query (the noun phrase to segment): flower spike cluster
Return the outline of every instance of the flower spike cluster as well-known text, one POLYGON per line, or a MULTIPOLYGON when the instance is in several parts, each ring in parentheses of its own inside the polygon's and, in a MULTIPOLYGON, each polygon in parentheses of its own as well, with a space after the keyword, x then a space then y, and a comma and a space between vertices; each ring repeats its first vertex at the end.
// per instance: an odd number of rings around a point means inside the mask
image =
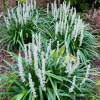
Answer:
POLYGON ((73 65, 73 70, 75 71, 79 65, 80 64, 80 60, 79 55, 80 55, 80 51, 78 49, 77 54, 77 60, 73 65))
POLYGON ((36 70, 35 72, 38 78, 39 78, 40 84, 42 88, 43 91, 46 91, 45 85, 46 81, 45 83, 46 78, 45 73, 46 75, 45 68, 45 63, 48 58, 48 55, 51 49, 51 40, 48 47, 47 46, 47 50, 46 57, 44 57, 44 52, 42 51, 41 53, 41 44, 40 40, 41 36, 39 32, 39 37, 37 34, 32 36, 32 44, 33 48, 34 60, 34 66, 36 70), (41 62, 42 60, 41 64, 42 62, 42 73, 41 71, 38 64, 38 54, 41 54, 41 62))
POLYGON ((46 57, 46 61, 48 58, 48 56, 51 51, 51 40, 50 38, 50 42, 47 48, 46 57))
POLYGON ((69 94, 71 91, 72 93, 75 86, 76 76, 74 76, 73 79, 72 85, 70 89, 69 90, 69 94))
POLYGON ((46 91, 45 84, 46 83, 44 79, 46 77, 42 76, 40 69, 38 69, 38 77, 40 81, 40 85, 41 85, 43 91, 46 91))
POLYGON ((18 61, 19 73, 21 77, 22 82, 25 82, 24 74, 23 70, 24 71, 22 64, 22 58, 20 53, 19 52, 18 61))
POLYGON ((73 75, 73 73, 77 68, 79 66, 80 62, 79 53, 80 55, 79 49, 77 52, 77 61, 73 63, 72 62, 70 59, 69 54, 67 48, 68 48, 67 43, 66 41, 65 46, 66 44, 66 50, 67 56, 65 60, 66 64, 67 62, 66 71, 64 72, 68 73, 69 77, 72 73, 73 75))
POLYGON ((58 8, 57 9, 57 4, 55 0, 55 2, 51 4, 51 8, 52 14, 53 17, 56 22, 55 29, 55 39, 57 39, 57 35, 59 34, 61 35, 65 35, 65 41, 66 41, 69 30, 67 29, 71 28, 73 29, 71 35, 71 39, 75 41, 76 41, 78 36, 80 36, 80 41, 79 46, 83 45, 82 44, 83 39, 84 35, 83 32, 84 28, 84 24, 80 18, 80 15, 77 19, 76 15, 77 17, 76 13, 76 9, 72 7, 70 10, 70 1, 66 7, 66 2, 62 2, 64 3, 59 5, 61 6, 58 8), (68 22, 68 21, 70 20, 70 26, 68 22))
MULTIPOLYGON (((14 19, 15 23, 16 23, 16 27, 19 25, 17 24, 21 24, 21 26, 22 26, 27 23, 28 20, 31 20, 31 16, 33 16, 34 11, 36 8, 36 1, 34 0, 32 3, 32 0, 31 1, 31 3, 28 3, 28 0, 25 2, 27 3, 23 3, 23 7, 18 1, 18 5, 16 9, 14 10, 13 8, 10 13, 9 8, 7 12, 8 17, 4 17, 5 22, 8 29, 9 31, 10 26, 9 28, 10 24, 10 20, 13 19, 14 19), (15 12, 16 12, 16 13, 15 14, 15 12), (16 16, 16 14, 17 14, 17 15, 16 16)), ((33 20, 33 22, 34 22, 34 21, 33 20)))
POLYGON ((34 86, 31 75, 29 72, 28 76, 29 80, 29 85, 32 93, 33 93, 35 99, 37 97, 34 87, 34 86))
POLYGON ((27 47, 26 43, 24 46, 25 54, 25 61, 27 65, 32 65, 32 55, 31 51, 30 42, 27 47))
POLYGON ((31 64, 32 66, 32 57, 30 44, 29 42, 28 46, 28 50, 29 62, 28 60, 30 66, 31 64))
MULTIPOLYGON (((46 63, 46 59, 44 58, 44 55, 42 54, 42 57, 41 60, 42 60, 42 74, 43 74, 43 80, 45 84, 46 76, 45 75, 46 74, 46 71, 45 71, 45 63, 46 63)), ((43 52, 42 52, 43 53, 43 52)))
POLYGON ((89 64, 87 69, 85 77, 82 81, 82 83, 80 83, 80 86, 85 83, 86 79, 87 80, 89 76, 90 66, 91 68, 90 64, 89 64))

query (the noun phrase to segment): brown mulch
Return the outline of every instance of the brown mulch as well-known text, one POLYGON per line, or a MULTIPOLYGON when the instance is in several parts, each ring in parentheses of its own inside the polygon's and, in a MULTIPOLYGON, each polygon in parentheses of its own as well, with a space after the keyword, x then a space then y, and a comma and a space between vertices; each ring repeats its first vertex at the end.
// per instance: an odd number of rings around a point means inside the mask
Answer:
POLYGON ((87 13, 85 13, 85 18, 86 16, 85 20, 85 23, 89 24, 89 28, 91 32, 93 32, 95 34, 100 35, 100 9, 99 9, 95 11, 91 17, 91 10, 87 13))
MULTIPOLYGON (((93 35, 94 34, 97 38, 98 44, 100 44, 100 9, 99 9, 95 11, 91 17, 91 10, 87 13, 85 15, 85 20, 84 20, 86 24, 89 24, 89 28, 93 35)), ((95 65, 94 66, 94 67, 99 68, 100 68, 100 59, 96 58, 97 59, 93 61, 95 65)), ((96 82, 100 80, 100 74, 94 77, 91 78, 96 82)), ((100 83, 97 87, 100 92, 100 83)), ((98 49, 99 55, 100 53, 100 46, 98 49)), ((98 70, 98 71, 93 74, 96 74, 98 72, 100 72, 100 70, 98 70)))

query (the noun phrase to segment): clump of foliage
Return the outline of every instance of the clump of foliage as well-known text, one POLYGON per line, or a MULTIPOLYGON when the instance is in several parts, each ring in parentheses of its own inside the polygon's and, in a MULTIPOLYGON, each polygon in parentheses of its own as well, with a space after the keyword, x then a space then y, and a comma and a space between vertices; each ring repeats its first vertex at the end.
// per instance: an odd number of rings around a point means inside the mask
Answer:
POLYGON ((7 68, 10 72, 0 75, 0 80, 1 78, 0 84, 2 84, 0 87, 0 88, 4 87, 6 91, 2 91, 0 94, 0 99, 3 99, 7 97, 8 96, 13 95, 13 98, 10 100, 33 100, 54 100, 59 99, 57 100, 74 99, 72 100, 79 99, 83 99, 98 98, 100 99, 98 95, 96 95, 95 89, 96 91, 95 82, 94 84, 93 80, 89 79, 89 75, 93 73, 91 72, 95 70, 94 69, 90 69, 90 65, 85 65, 80 63, 80 57, 79 59, 80 52, 78 49, 77 56, 77 57, 70 56, 70 55, 67 51, 68 51, 68 47, 65 46, 67 45, 63 45, 60 49, 59 47, 59 43, 57 43, 56 48, 57 46, 57 50, 54 49, 53 51, 51 48, 52 43, 51 39, 49 45, 41 42, 42 38, 40 34, 39 33, 39 37, 36 33, 36 35, 33 35, 32 44, 25 44, 24 46, 25 58, 22 58, 20 53, 19 52, 19 56, 15 55, 14 53, 8 52, 11 56, 15 58, 16 61, 18 61, 18 64, 12 64, 6 61, 5 62, 12 68, 7 68), (18 69, 20 70, 15 70, 18 69), (66 52, 65 51, 66 48, 66 52))
POLYGON ((46 39, 47 37, 47 41, 50 37, 53 41, 52 49, 53 48, 54 50, 57 41, 59 41, 60 46, 61 46, 67 42, 68 47, 69 45, 69 50, 68 50, 72 55, 76 56, 76 53, 79 48, 80 52, 80 58, 83 63, 85 59, 90 58, 94 58, 94 56, 99 57, 98 52, 97 54, 96 48, 98 45, 94 36, 89 32, 88 27, 88 26, 84 24, 84 23, 80 17, 80 16, 76 14, 76 9, 72 7, 71 9, 70 5, 70 1, 67 6, 66 2, 63 2, 63 4, 60 4, 60 7, 57 7, 56 1, 54 4, 52 2, 51 7, 51 11, 49 11, 49 5, 47 5, 47 22, 50 24, 47 24, 48 28, 47 33, 45 37, 46 39))
POLYGON ((1 27, 1 30, 3 30, 6 32, 3 34, 1 33, 0 37, 2 37, 2 40, 1 38, 0 42, 4 41, 8 42, 7 47, 9 48, 7 49, 12 49, 14 47, 15 49, 19 47, 25 43, 31 42, 32 36, 31 31, 33 31, 35 35, 36 32, 38 32, 38 27, 44 26, 42 25, 42 21, 40 21, 44 18, 41 19, 42 14, 39 8, 36 8, 36 1, 34 0, 34 2, 30 1, 32 2, 30 3, 27 2, 22 4, 18 3, 18 6, 14 9, 9 10, 8 8, 7 15, 8 16, 4 16, 4 21, 5 19, 6 26, 1 27))

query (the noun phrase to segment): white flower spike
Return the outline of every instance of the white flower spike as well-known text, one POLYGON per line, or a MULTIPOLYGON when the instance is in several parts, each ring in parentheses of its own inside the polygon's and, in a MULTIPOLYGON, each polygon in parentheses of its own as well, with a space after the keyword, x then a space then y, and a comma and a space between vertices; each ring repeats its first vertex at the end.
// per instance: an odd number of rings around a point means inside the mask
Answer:
POLYGON ((22 82, 25 82, 24 74, 23 70, 24 71, 22 64, 22 58, 20 53, 19 52, 18 61, 19 73, 21 77, 22 82))
POLYGON ((31 75, 29 72, 28 76, 29 80, 29 85, 32 93, 33 93, 35 99, 37 97, 34 87, 34 86, 31 75))
POLYGON ((69 88, 69 93, 73 92, 73 90, 75 86, 76 76, 74 76, 73 79, 72 85, 70 89, 69 88))

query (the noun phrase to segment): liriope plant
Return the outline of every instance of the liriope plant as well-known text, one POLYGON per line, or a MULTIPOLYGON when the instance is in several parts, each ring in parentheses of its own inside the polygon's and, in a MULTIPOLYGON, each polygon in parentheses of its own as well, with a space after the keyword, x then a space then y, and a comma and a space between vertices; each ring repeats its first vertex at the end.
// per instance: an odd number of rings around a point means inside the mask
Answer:
POLYGON ((15 49, 21 47, 22 44, 23 46, 25 42, 26 43, 31 42, 32 38, 31 30, 32 32, 33 30, 34 35, 37 31, 38 33, 38 27, 39 29, 42 25, 43 28, 44 24, 43 26, 42 22, 43 24, 42 19, 44 22, 43 18, 44 20, 43 16, 42 18, 40 17, 44 15, 42 13, 44 12, 42 8, 41 8, 37 6, 36 8, 36 2, 35 0, 31 0, 30 4, 28 1, 28 0, 25 2, 27 3, 20 4, 18 1, 18 6, 14 8, 10 9, 7 10, 7 13, 5 17, 4 15, 5 27, 1 27, 0 29, 6 32, 3 35, 1 32, 0 36, 1 38, 0 42, 5 41, 9 43, 7 45, 8 49, 13 49, 13 48, 15 49))
POLYGON ((69 52, 68 54, 68 47, 67 43, 63 45, 63 46, 59 48, 59 41, 57 41, 56 45, 57 49, 52 50, 51 48, 52 42, 50 39, 49 44, 41 42, 41 36, 39 33, 39 37, 36 33, 36 35, 33 35, 32 44, 31 43, 27 44, 25 44, 23 48, 25 55, 25 57, 22 57, 20 51, 18 57, 16 54, 7 51, 18 63, 15 64, 11 63, 8 62, 4 60, 10 67, 10 68, 3 66, 1 66, 7 68, 10 72, 5 73, 1 75, 0 76, 1 81, 0 82, 0 88, 5 88, 5 90, 1 92, 0 93, 0 99, 3 99, 12 95, 12 97, 10 100, 36 100, 64 100, 68 99, 72 100, 81 99, 99 98, 100 99, 98 95, 96 95, 96 91, 95 93, 96 87, 94 81, 89 78, 89 74, 90 75, 93 73, 91 72, 96 70, 92 69, 91 70, 91 66, 88 61, 86 62, 90 65, 86 65, 82 63, 80 63, 80 57, 79 59, 80 52, 78 49, 77 53, 77 57, 72 56, 69 52))
POLYGON ((47 39, 50 38, 52 39, 54 43, 53 44, 52 48, 55 48, 55 45, 58 40, 61 47, 66 42, 67 42, 69 47, 69 51, 72 55, 76 56, 77 49, 78 50, 80 50, 80 58, 83 63, 85 59, 90 58, 99 57, 98 53, 97 52, 96 48, 98 45, 94 36, 90 33, 88 29, 88 25, 85 25, 81 18, 79 17, 81 16, 76 13, 76 8, 70 7, 70 1, 67 5, 66 2, 63 2, 63 4, 60 4, 59 8, 56 3, 56 1, 49 6, 49 3, 47 6, 47 18, 49 25, 47 24, 48 26, 47 37, 46 37, 47 39), (51 7, 51 11, 49 10, 51 7))

